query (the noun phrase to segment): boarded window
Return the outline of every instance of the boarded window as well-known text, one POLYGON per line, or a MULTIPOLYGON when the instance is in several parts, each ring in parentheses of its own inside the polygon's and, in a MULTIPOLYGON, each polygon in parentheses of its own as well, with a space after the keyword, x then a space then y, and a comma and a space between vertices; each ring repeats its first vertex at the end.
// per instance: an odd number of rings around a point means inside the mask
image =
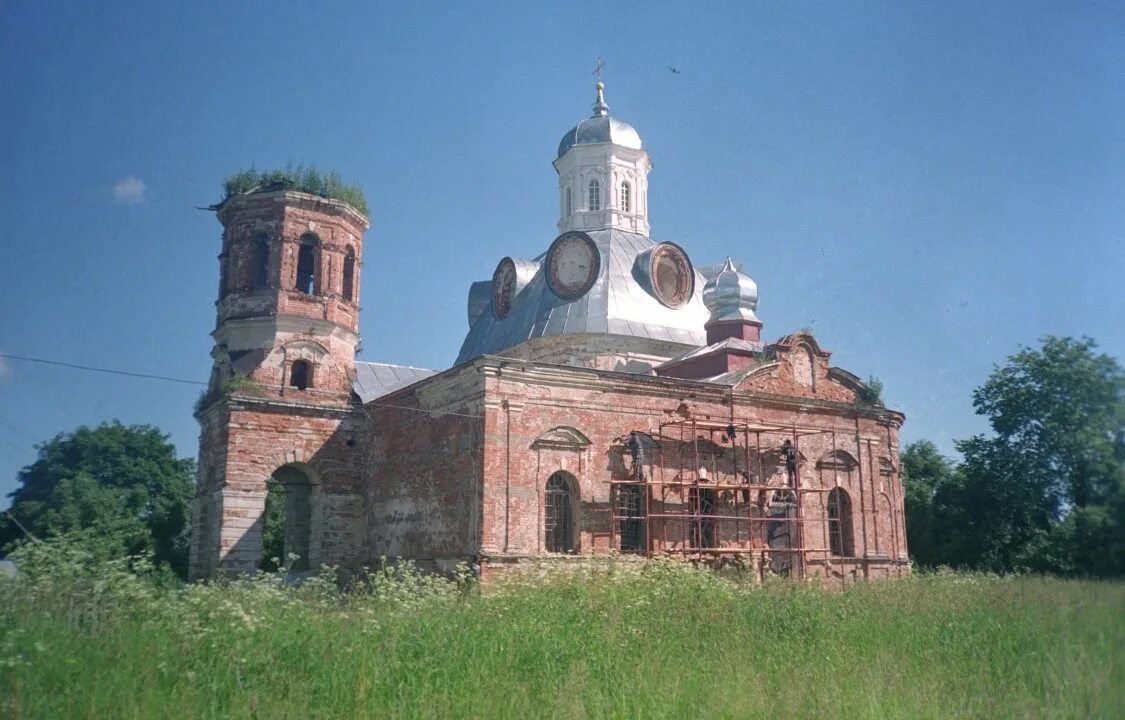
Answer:
POLYGON ((343 297, 345 301, 354 302, 355 270, 356 259, 354 249, 349 247, 346 254, 343 268, 343 297))
POLYGON ((631 212, 631 185, 627 182, 622 182, 620 190, 620 211, 627 213, 631 212))
POLYGON ((547 483, 545 495, 545 532, 546 548, 548 552, 561 553, 575 552, 574 534, 573 478, 566 473, 559 471, 550 476, 547 483))
POLYGON ((289 385, 300 390, 306 390, 311 384, 311 368, 310 363, 304 360, 297 360, 292 363, 290 374, 290 380, 289 385))
POLYGON ((300 292, 312 295, 315 291, 315 271, 319 241, 315 236, 307 235, 302 237, 299 246, 295 288, 300 292))

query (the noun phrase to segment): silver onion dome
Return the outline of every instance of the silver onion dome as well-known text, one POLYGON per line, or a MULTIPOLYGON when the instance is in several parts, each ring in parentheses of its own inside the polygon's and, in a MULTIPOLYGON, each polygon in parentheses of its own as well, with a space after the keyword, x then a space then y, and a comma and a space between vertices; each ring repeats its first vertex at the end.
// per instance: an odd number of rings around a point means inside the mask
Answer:
POLYGON ((737 269, 729 256, 722 270, 704 285, 702 298, 705 306, 710 312, 710 322, 741 321, 760 322, 755 313, 758 305, 758 289, 756 283, 748 276, 737 269))
POLYGON ((610 143, 632 149, 642 149, 642 142, 636 130, 629 124, 608 115, 608 107, 604 99, 604 84, 598 81, 596 102, 593 107, 593 116, 580 122, 565 134, 559 144, 557 156, 561 157, 574 146, 583 144, 610 143))

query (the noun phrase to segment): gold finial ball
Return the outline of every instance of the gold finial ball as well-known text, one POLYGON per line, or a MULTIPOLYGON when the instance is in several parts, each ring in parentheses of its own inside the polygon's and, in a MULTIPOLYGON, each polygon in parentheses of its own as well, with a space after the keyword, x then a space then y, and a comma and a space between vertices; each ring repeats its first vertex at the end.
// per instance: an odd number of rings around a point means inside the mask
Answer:
POLYGON ((598 81, 596 85, 597 90, 602 91, 600 90, 604 90, 604 83, 600 81, 598 81))

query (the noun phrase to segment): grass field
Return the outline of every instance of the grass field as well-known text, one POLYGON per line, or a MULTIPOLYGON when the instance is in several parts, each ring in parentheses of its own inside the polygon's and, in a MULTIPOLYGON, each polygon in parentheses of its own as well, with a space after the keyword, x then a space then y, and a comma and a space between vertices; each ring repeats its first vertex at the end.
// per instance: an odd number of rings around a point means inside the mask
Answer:
POLYGON ((939 574, 833 591, 777 585, 757 588, 663 561, 567 575, 534 573, 485 592, 405 571, 376 574, 366 590, 341 596, 326 582, 313 581, 295 590, 270 579, 222 587, 170 587, 111 568, 93 572, 77 563, 0 581, 0 716, 7 718, 344 718, 442 717, 683 718, 708 717, 1125 718, 1125 584, 939 574))

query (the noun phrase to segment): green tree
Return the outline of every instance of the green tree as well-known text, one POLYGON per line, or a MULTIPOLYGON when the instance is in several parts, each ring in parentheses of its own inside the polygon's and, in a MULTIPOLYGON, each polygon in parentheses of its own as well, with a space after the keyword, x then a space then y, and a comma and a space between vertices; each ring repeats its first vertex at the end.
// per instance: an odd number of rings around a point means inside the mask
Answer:
POLYGON ((908 547, 915 562, 923 566, 935 566, 941 564, 949 564, 949 538, 945 531, 949 521, 950 510, 945 504, 958 479, 953 462, 940 454, 936 446, 931 441, 921 440, 907 445, 901 455, 908 547))
POLYGON ((960 539, 960 558, 965 564, 999 571, 1034 570, 1076 574, 1115 575, 1125 572, 1125 520, 1122 516, 1125 457, 1125 375, 1114 357, 1096 353, 1094 340, 1046 337, 1040 349, 1023 349, 994 371, 986 383, 972 394, 976 412, 989 418, 994 434, 990 437, 979 435, 956 443, 963 456, 964 481, 957 504, 965 516, 952 529, 960 539))
MULTIPOLYGON (((18 487, 12 494, 11 514, 32 534, 43 537, 67 534, 84 537, 92 550, 103 556, 121 556, 149 551, 156 562, 169 564, 178 574, 186 574, 189 525, 188 518, 195 468, 194 460, 176 458, 175 449, 158 429, 148 425, 125 426, 115 421, 92 428, 83 425, 70 434, 62 434, 38 446, 38 460, 20 471, 18 487)), ((7 513, 0 518, 0 550, 9 551, 25 534, 7 513)))

